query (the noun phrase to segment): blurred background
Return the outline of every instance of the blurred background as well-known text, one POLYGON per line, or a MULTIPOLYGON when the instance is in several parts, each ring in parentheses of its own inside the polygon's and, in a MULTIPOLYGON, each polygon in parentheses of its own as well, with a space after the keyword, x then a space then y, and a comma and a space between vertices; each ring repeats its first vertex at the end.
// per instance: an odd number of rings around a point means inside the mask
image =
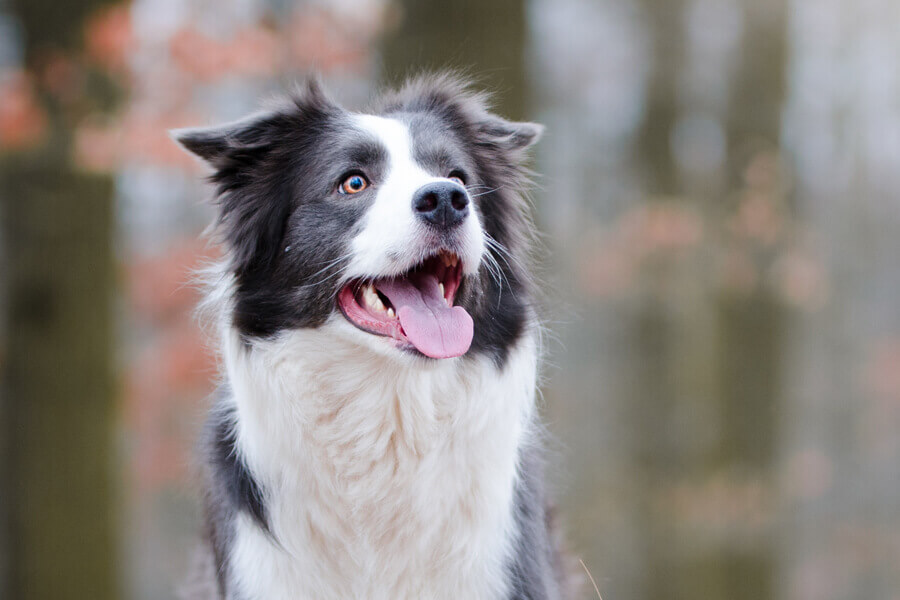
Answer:
POLYGON ((166 129, 236 119, 315 69, 345 106, 362 107, 375 89, 424 68, 463 67, 495 94, 500 113, 549 126, 536 154, 535 214, 545 237, 541 251, 550 330, 542 407, 555 441, 552 474, 572 553, 586 563, 605 600, 900 600, 900 69, 900 4, 893 0, 458 0, 0 0, 0 599, 172 599, 189 562, 200 520, 192 450, 216 367, 191 314, 198 297, 190 272, 218 253, 200 234, 212 217, 201 167, 168 140, 166 129))

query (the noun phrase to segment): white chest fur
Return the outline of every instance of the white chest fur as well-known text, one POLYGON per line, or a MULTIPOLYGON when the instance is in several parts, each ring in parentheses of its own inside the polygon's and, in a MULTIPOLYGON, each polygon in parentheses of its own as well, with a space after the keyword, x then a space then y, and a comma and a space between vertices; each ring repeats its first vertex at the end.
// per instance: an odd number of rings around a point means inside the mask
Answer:
POLYGON ((431 361, 398 358, 395 352, 379 353, 361 347, 346 336, 346 322, 334 320, 322 328, 292 332, 275 341, 258 343, 248 352, 233 336, 226 340, 225 361, 237 411, 238 450, 264 490, 273 539, 242 514, 237 524, 229 564, 240 598, 275 600, 290 599, 500 599, 507 593, 506 565, 515 537, 512 507, 519 447, 527 442, 534 404, 536 353, 534 339, 526 336, 511 353, 502 372, 488 359, 431 361))

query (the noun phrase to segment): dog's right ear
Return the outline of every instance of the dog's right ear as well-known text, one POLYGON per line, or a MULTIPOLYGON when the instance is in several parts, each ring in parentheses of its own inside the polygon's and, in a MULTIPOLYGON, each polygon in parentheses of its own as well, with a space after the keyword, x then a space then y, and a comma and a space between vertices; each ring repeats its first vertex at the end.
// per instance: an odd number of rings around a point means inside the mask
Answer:
POLYGON ((214 171, 209 180, 217 186, 218 225, 224 241, 230 249, 233 268, 238 275, 257 271, 275 256, 289 205, 279 188, 258 187, 257 178, 252 175, 271 153, 278 138, 279 123, 285 115, 273 112, 255 114, 240 120, 218 126, 170 130, 169 134, 176 142, 211 166, 214 171))
POLYGON ((314 131, 321 121, 340 109, 328 99, 315 79, 311 79, 288 98, 281 101, 268 112, 261 112, 231 123, 205 128, 178 129, 170 131, 171 138, 213 167, 214 172, 209 179, 216 187, 219 226, 224 240, 230 248, 234 269, 239 276, 249 273, 259 273, 278 254, 285 224, 291 205, 293 190, 288 164, 292 158, 291 149, 306 132, 314 131))
POLYGON ((287 100, 270 111, 259 112, 234 122, 210 127, 175 129, 169 131, 170 136, 188 151, 199 157, 217 169, 239 166, 249 163, 265 155, 274 143, 286 132, 302 128, 317 118, 337 110, 337 105, 326 95, 317 77, 311 77, 302 85, 298 86, 287 100))
POLYGON ((272 132, 279 114, 268 112, 260 112, 237 121, 216 126, 175 129, 169 131, 169 135, 184 148, 219 170, 240 157, 247 158, 255 153, 264 153, 273 139, 272 132))

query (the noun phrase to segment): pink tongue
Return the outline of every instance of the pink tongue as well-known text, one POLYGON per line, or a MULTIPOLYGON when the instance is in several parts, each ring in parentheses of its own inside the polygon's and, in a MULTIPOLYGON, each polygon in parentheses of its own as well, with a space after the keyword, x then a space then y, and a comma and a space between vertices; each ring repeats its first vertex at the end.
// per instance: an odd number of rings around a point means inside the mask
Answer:
POLYGON ((460 356, 469 349, 473 336, 473 321, 469 314, 461 307, 449 307, 440 291, 438 279, 432 274, 412 274, 407 278, 398 278, 377 282, 376 287, 389 299, 395 310, 406 337, 421 353, 433 358, 448 358, 460 356))

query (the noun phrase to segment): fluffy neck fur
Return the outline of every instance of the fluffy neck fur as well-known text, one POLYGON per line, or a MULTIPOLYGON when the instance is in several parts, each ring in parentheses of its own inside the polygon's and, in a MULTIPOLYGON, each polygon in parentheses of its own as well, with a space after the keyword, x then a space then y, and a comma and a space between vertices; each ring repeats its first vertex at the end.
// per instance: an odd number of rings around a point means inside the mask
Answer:
POLYGON ((437 361, 379 353, 358 343, 346 322, 336 316, 321 328, 287 332, 272 341, 256 341, 249 348, 232 329, 224 337, 224 361, 234 406, 237 450, 263 491, 271 534, 266 533, 245 513, 238 515, 228 567, 236 598, 505 598, 509 592, 508 564, 516 536, 513 508, 518 458, 532 427, 537 352, 532 334, 521 338, 501 369, 488 356, 437 361))

